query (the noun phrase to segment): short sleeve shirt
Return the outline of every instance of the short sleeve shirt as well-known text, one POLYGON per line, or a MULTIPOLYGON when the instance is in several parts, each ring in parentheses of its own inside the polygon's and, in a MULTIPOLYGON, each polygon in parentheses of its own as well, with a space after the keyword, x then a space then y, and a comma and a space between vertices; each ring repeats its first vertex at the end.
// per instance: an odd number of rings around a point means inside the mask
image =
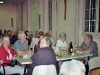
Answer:
POLYGON ((92 55, 93 53, 93 57, 99 56, 98 55, 98 47, 96 42, 92 41, 88 46, 84 43, 86 42, 82 42, 81 46, 79 47, 83 49, 81 50, 90 50, 88 49, 92 50, 91 53, 92 55))
POLYGON ((56 46, 56 50, 60 50, 59 47, 67 47, 67 43, 65 41, 63 42, 60 40, 58 40, 56 46))
POLYGON ((17 40, 14 44, 14 49, 15 51, 20 50, 28 50, 28 40, 27 40, 23 43, 19 40, 17 40))

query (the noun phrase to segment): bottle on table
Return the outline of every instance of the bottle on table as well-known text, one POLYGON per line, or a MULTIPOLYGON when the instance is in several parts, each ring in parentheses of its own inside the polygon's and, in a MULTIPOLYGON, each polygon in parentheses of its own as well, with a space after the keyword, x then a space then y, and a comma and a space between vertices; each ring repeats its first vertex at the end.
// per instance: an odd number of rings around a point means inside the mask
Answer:
POLYGON ((73 53, 73 46, 71 41, 69 44, 69 53, 73 53))
POLYGON ((35 43, 34 52, 34 53, 38 52, 38 47, 35 43))

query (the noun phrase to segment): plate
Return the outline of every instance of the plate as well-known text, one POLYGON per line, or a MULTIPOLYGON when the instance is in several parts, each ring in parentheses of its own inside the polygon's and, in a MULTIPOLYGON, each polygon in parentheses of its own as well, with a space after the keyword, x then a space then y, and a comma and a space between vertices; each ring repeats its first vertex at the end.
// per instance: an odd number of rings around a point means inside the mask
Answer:
POLYGON ((26 55, 24 55, 23 58, 26 59, 29 57, 26 55))

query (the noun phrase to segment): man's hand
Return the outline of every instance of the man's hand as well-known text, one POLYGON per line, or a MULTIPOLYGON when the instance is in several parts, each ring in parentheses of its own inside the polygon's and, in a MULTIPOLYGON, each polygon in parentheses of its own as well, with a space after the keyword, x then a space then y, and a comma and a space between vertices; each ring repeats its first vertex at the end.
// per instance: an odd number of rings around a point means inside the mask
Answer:
POLYGON ((85 53, 90 54, 90 52, 93 50, 88 49, 90 50, 86 50, 85 53))
POLYGON ((18 54, 23 54, 32 53, 32 51, 30 50, 18 50, 18 52, 17 50, 18 54))
POLYGON ((19 49, 18 52, 17 50, 18 54, 22 54, 22 53, 19 49))
POLYGON ((73 46, 78 47, 78 44, 76 43, 73 44, 75 45, 73 46))
POLYGON ((32 53, 32 49, 31 51, 29 48, 28 53, 32 53))

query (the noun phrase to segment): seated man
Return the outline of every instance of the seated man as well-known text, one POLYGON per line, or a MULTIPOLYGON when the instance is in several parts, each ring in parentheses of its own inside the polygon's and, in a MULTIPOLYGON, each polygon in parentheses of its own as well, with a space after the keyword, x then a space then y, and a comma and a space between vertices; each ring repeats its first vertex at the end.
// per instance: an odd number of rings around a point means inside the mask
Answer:
POLYGON ((28 50, 28 40, 26 40, 26 36, 24 32, 22 31, 21 30, 18 34, 18 39, 20 40, 17 40, 14 44, 14 50, 19 54, 27 53, 31 53, 31 50, 28 50))
POLYGON ((63 64, 61 66, 59 75, 85 75, 85 67, 83 63, 79 61, 75 60, 70 60, 72 61, 63 62, 63 64))
POLYGON ((76 48, 80 51, 84 53, 91 54, 92 54, 94 55, 89 58, 97 57, 98 55, 98 48, 97 43, 93 41, 93 36, 89 34, 86 34, 84 38, 84 40, 81 45, 80 48, 77 43, 74 44, 76 48))
POLYGON ((46 38, 42 38, 40 42, 40 48, 36 54, 35 54, 31 57, 32 63, 29 70, 25 75, 32 75, 32 72, 35 66, 42 65, 48 65, 52 64, 56 66, 57 66, 56 58, 53 50, 50 46, 51 44, 51 42, 49 38, 45 37, 46 38))

